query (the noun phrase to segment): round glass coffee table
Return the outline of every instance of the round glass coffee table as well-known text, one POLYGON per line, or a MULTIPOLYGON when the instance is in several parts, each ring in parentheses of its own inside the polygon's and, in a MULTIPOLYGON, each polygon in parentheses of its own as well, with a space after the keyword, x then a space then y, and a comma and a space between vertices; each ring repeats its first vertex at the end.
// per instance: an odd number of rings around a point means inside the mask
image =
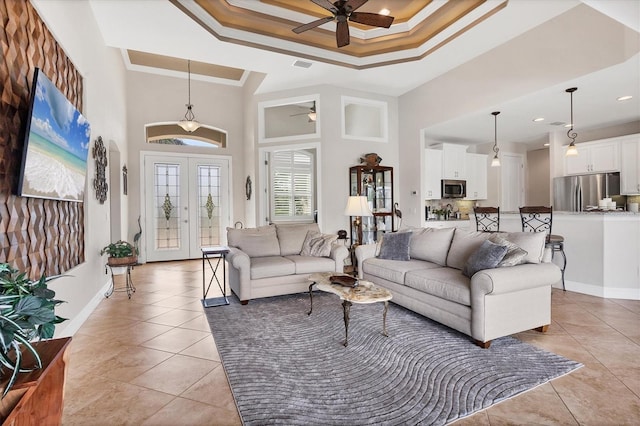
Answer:
POLYGON ((311 283, 309 287, 310 303, 310 309, 307 315, 311 315, 313 306, 313 286, 315 285, 318 290, 335 294, 339 296, 342 301, 345 330, 345 335, 344 346, 348 346, 348 329, 350 317, 350 308, 353 303, 360 304, 366 304, 380 302, 384 302, 383 317, 383 329, 382 333, 385 337, 389 337, 386 330, 386 317, 388 309, 388 301, 392 299, 392 293, 388 290, 378 286, 368 281, 358 280, 358 284, 354 287, 350 287, 332 283, 329 277, 347 275, 334 272, 323 272, 321 273, 314 273, 310 275, 309 279, 311 283))

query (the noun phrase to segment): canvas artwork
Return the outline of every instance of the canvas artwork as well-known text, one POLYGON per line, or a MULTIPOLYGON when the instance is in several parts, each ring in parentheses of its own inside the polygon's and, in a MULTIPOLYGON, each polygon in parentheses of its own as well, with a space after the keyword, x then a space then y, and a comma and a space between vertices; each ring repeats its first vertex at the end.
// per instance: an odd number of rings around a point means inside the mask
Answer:
POLYGON ((23 159, 21 181, 19 187, 19 195, 23 196, 74 201, 83 201, 84 196, 88 149, 90 142, 90 125, 85 118, 42 72, 36 69, 32 91, 32 104, 26 131, 25 149, 23 159))

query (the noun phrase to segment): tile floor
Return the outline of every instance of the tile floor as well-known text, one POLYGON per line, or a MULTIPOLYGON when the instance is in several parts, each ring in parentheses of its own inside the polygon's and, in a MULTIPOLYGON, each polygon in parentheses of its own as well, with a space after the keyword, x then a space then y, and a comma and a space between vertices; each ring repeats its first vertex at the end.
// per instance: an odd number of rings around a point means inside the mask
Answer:
MULTIPOLYGON (((185 261, 147 264, 135 268, 132 274, 137 290, 129 301, 123 291, 103 300, 75 335, 70 348, 62 425, 237 425, 241 422, 201 305, 202 289, 202 261, 185 261)), ((526 332, 516 335, 524 341, 583 363, 583 368, 458 422, 462 425, 540 424, 607 425, 637 424, 640 420, 640 301, 608 300, 554 289, 552 301, 552 323, 548 333, 526 332)), ((122 284, 121 275, 116 282, 122 284)))

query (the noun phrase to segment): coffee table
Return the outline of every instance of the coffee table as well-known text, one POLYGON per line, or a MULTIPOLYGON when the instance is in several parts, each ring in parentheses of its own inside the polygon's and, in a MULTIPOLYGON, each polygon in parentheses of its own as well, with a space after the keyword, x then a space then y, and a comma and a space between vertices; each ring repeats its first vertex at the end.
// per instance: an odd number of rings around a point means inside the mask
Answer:
POLYGON ((392 299, 392 295, 390 291, 367 281, 359 280, 357 286, 353 287, 348 287, 331 283, 329 278, 332 276, 347 275, 334 272, 324 272, 320 273, 312 273, 308 279, 312 282, 309 287, 310 303, 310 309, 307 315, 311 315, 313 304, 313 293, 312 289, 315 284, 318 290, 335 294, 339 296, 342 301, 345 330, 345 335, 344 346, 348 346, 348 329, 350 317, 350 308, 353 303, 362 304, 366 304, 380 302, 384 302, 383 317, 383 336, 388 337, 386 329, 386 316, 388 309, 388 301, 392 299))

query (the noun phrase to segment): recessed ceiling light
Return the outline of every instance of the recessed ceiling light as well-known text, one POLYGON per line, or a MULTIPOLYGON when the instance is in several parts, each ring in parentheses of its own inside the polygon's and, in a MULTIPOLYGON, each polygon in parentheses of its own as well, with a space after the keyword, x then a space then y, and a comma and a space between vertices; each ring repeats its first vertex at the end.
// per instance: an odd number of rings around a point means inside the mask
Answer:
POLYGON ((379 13, 381 15, 387 16, 390 15, 390 10, 385 8, 384 8, 380 10, 379 13))
POLYGON ((629 95, 625 95, 627 96, 622 96, 617 98, 618 101, 623 101, 628 100, 633 98, 633 96, 629 95))
POLYGON ((564 125, 565 128, 569 128, 573 126, 572 125, 571 123, 568 123, 564 125))
POLYGON ((539 117, 532 120, 535 122, 540 122, 546 120, 542 117, 539 117))
POLYGON ((551 145, 548 143, 544 143, 543 146, 548 147, 551 145))

